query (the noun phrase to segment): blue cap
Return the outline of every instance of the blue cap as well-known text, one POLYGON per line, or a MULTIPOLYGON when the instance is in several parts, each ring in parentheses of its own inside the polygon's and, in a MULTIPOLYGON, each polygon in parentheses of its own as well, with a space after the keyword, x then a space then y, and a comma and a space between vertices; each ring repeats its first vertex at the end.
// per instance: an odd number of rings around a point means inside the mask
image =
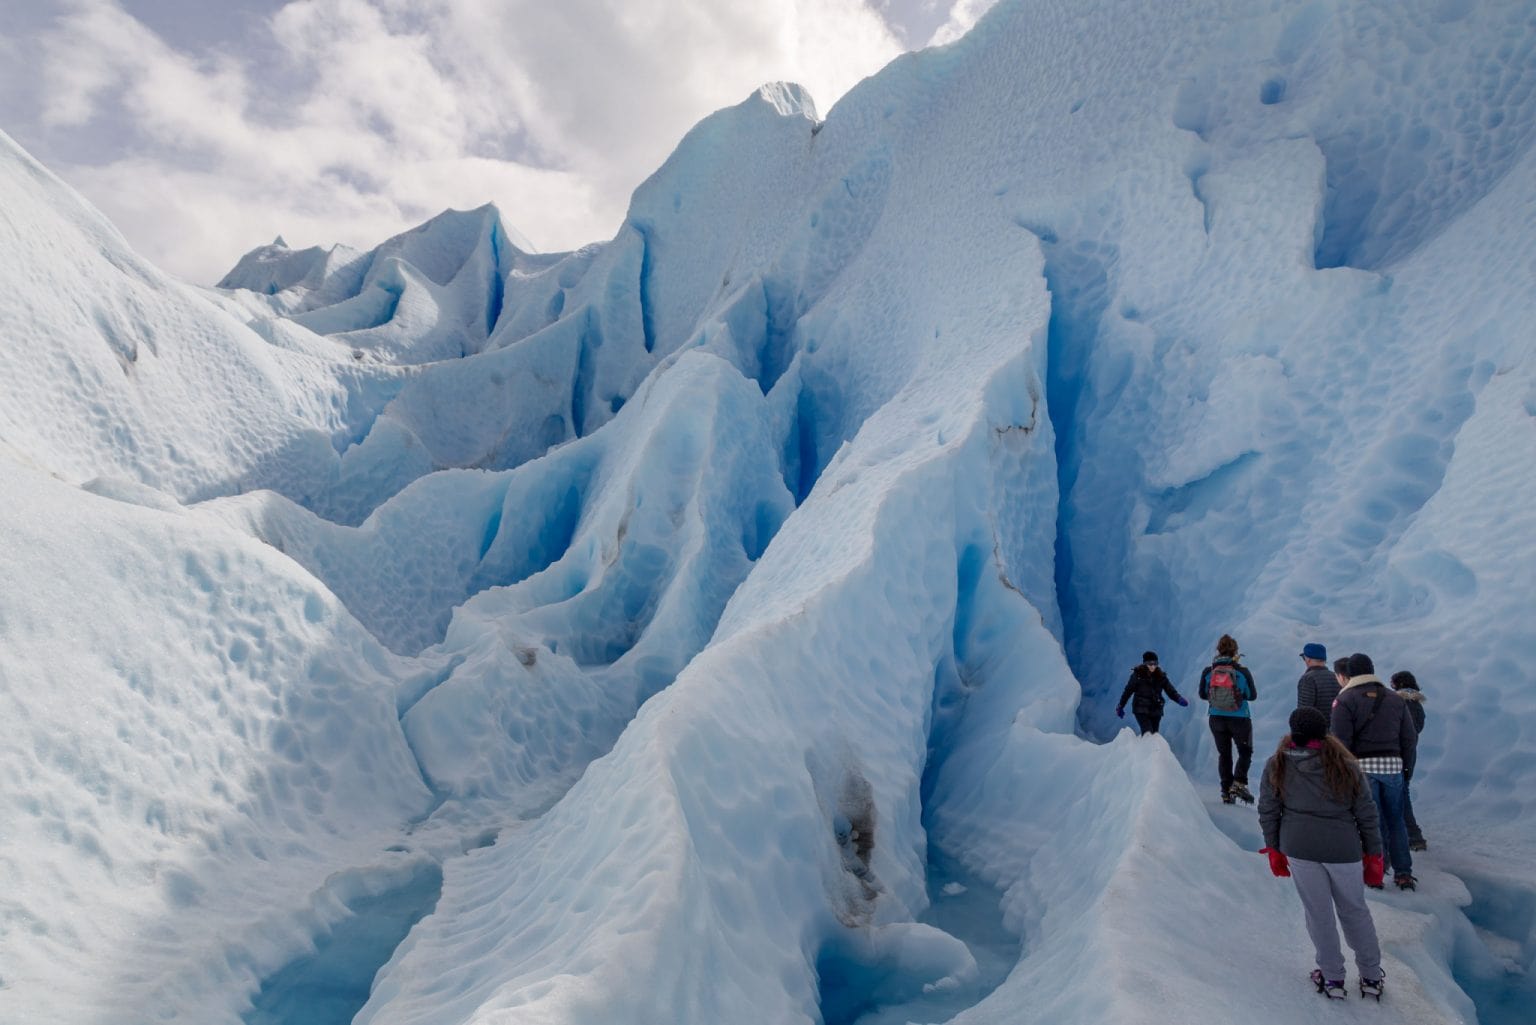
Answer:
POLYGON ((1325 646, 1319 643, 1313 642, 1304 645, 1301 654, 1302 658, 1324 661, 1328 660, 1325 646))

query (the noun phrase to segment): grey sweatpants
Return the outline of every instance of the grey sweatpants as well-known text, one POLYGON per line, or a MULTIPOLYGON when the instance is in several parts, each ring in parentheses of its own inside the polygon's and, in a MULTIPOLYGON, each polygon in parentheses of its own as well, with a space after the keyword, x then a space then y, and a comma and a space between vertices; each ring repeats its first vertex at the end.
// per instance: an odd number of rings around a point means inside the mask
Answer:
POLYGON ((1315 948, 1316 964, 1327 980, 1345 979, 1345 965, 1334 914, 1355 957, 1359 978, 1376 981, 1384 976, 1378 939, 1365 897, 1362 866, 1360 862, 1324 863, 1290 859, 1289 864, 1292 877, 1303 906, 1307 930, 1315 948))

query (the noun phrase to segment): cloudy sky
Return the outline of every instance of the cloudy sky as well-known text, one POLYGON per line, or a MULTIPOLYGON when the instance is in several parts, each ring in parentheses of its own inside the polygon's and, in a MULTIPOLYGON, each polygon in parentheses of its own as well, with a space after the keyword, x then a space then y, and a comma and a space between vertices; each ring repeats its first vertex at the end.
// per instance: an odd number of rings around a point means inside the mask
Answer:
POLYGON ((967 28, 992 0, 225 0, 11 0, 0 36, 0 128, 101 208, 143 254, 173 273, 204 284, 216 281, 243 252, 280 234, 294 247, 338 242, 367 247, 442 210, 496 202, 506 219, 544 252, 612 237, 632 192, 703 115, 742 100, 761 82, 784 79, 806 84, 822 110, 901 51, 952 38, 967 28))

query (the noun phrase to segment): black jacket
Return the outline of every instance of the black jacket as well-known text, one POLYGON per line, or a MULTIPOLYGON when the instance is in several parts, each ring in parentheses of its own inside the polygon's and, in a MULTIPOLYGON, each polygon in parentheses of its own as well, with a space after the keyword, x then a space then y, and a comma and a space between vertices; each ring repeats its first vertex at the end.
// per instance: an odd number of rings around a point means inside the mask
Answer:
POLYGON ((1138 665, 1133 670, 1120 698, 1118 707, 1122 708, 1134 697, 1132 707, 1133 713, 1144 715, 1161 715, 1165 705, 1164 693, 1176 701, 1183 700, 1161 668, 1149 669, 1144 665, 1138 665))
POLYGON ((1324 717, 1330 717, 1333 703, 1341 688, 1336 675, 1326 665, 1308 668, 1298 681, 1297 690, 1297 708, 1312 707, 1323 713, 1324 717))
POLYGON ((1417 734, 1407 702, 1374 675, 1351 678, 1350 684, 1341 691, 1334 705, 1331 720, 1331 732, 1358 758, 1377 756, 1398 756, 1402 758, 1405 773, 1412 774, 1416 754, 1417 734), (1382 698, 1379 707, 1375 707, 1378 695, 1382 698))

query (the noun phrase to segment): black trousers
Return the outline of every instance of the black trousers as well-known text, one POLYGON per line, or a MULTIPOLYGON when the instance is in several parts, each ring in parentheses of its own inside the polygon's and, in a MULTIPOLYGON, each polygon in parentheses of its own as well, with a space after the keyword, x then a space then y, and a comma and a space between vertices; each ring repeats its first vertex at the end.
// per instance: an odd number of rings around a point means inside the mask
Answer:
POLYGON ((1162 712, 1146 713, 1132 710, 1142 735, 1158 733, 1162 716, 1162 712))
POLYGON ((1417 822, 1412 809, 1410 794, 1410 781, 1405 777, 1403 792, 1403 806, 1405 823, 1407 827, 1407 832, 1410 843, 1421 842, 1425 839, 1421 828, 1417 822))
POLYGON ((1209 724, 1218 752, 1220 778, 1223 791, 1236 782, 1248 785, 1248 775, 1252 760, 1252 722, 1250 718, 1210 715, 1209 724), (1232 749, 1235 744, 1237 751, 1237 761, 1234 769, 1232 749))

